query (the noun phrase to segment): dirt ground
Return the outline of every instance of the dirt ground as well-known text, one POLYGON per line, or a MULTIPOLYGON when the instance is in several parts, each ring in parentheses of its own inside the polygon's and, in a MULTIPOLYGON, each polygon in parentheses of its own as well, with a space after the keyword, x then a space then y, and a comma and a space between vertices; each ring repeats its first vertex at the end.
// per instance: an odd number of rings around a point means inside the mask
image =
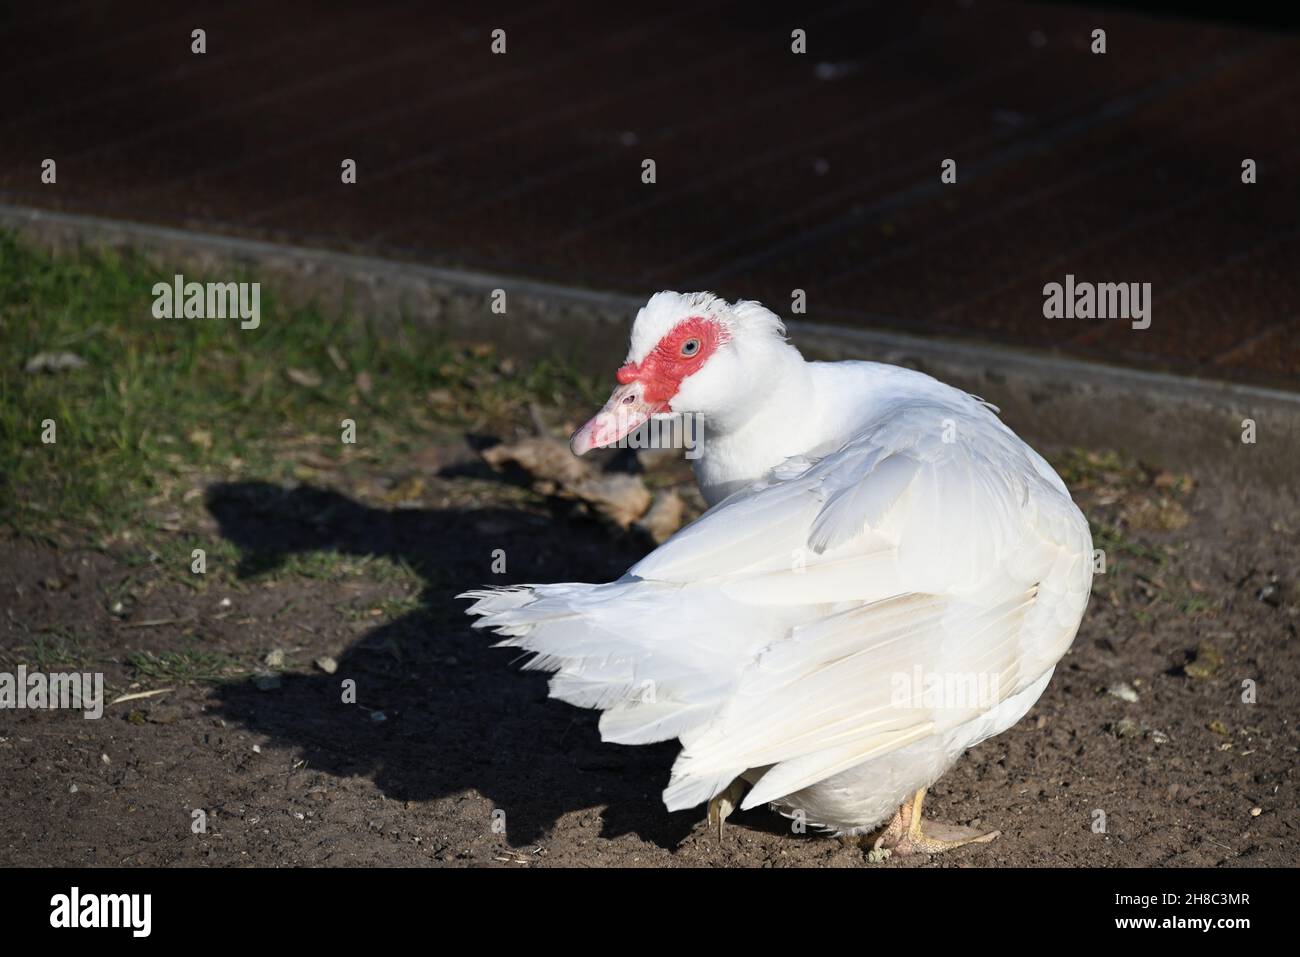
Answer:
MULTIPOLYGON (((101 721, 70 712, 0 711, 0 865, 920 866, 1277 866, 1297 863, 1296 707, 1300 700, 1295 544, 1300 518, 1288 493, 1226 486, 1209 474, 1182 476, 1108 456, 1058 450, 1054 457, 1095 526, 1108 559, 1077 640, 1041 700, 1018 726, 972 750, 931 790, 928 816, 1003 830, 992 845, 869 865, 857 843, 791 831, 790 822, 764 809, 733 816, 720 844, 697 810, 669 814, 660 801, 676 744, 635 748, 601 744, 594 714, 546 699, 545 678, 511 667, 515 654, 470 629, 454 594, 486 582, 610 579, 651 546, 483 465, 474 448, 483 439, 447 432, 399 474, 327 469, 289 486, 212 478, 196 486, 175 533, 224 542, 231 565, 196 588, 125 543, 106 548, 0 539, 0 665, 104 671, 109 697, 169 687, 165 694, 108 705, 101 721), (342 680, 356 680, 357 704, 342 703, 342 680), (505 550, 507 574, 492 575, 493 549, 505 550), (314 662, 327 655, 339 662, 333 675, 314 662), (194 832, 195 809, 207 814, 206 832, 194 832)), ((689 474, 672 464, 660 484, 686 483, 689 474)))

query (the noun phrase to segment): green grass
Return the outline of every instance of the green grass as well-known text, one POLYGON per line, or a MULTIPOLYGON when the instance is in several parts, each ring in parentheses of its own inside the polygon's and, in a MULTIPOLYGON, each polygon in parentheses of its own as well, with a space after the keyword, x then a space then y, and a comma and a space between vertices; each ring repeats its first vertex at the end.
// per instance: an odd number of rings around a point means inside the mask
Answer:
POLYGON ((85 641, 84 637, 67 628, 59 627, 48 630, 33 637, 29 653, 25 656, 19 655, 20 661, 37 671, 50 672, 61 669, 83 670, 90 660, 84 646, 85 641))
POLYGON ((489 348, 453 344, 407 321, 382 324, 346 311, 333 318, 316 308, 286 308, 263 283, 260 328, 244 330, 235 319, 156 319, 152 314, 153 284, 184 271, 187 281, 252 281, 255 275, 194 275, 191 270, 157 266, 136 255, 86 249, 54 256, 0 232, 0 514, 16 533, 57 541, 62 532, 94 529, 97 543, 125 534, 148 549, 180 547, 167 542, 168 526, 210 479, 279 481, 312 476, 317 469, 397 461, 429 439, 437 425, 484 429, 498 419, 525 417, 528 402, 586 404, 600 392, 597 383, 566 361, 539 361, 519 369, 498 361, 489 348), (84 368, 56 373, 26 373, 23 367, 37 352, 71 351, 87 362, 84 368), (357 421, 357 445, 343 444, 340 423, 345 417, 357 421), (305 386, 289 378, 287 370, 305 370, 320 383, 305 386), (55 420, 57 442, 41 443, 42 421, 55 420))
POLYGON ((1145 484, 1146 479, 1145 472, 1136 463, 1127 461, 1113 451, 1097 452, 1079 448, 1068 448, 1048 457, 1051 464, 1068 486, 1075 491, 1106 486, 1122 487, 1145 484))
POLYGON ((1175 593, 1174 602, 1181 613, 1190 617, 1198 617, 1217 610, 1219 604, 1212 597, 1196 593, 1187 589, 1175 593))
POLYGON ((274 568, 258 574, 258 578, 278 579, 299 578, 337 582, 359 577, 369 582, 418 584, 421 580, 418 572, 402 559, 393 559, 386 556, 352 555, 330 550, 294 553, 287 556, 274 568))
POLYGON ((233 680, 246 676, 251 669, 241 667, 235 659, 227 655, 191 648, 178 651, 150 652, 137 652, 128 656, 128 662, 134 669, 136 679, 158 682, 167 681, 182 683, 199 682, 219 682, 233 680))
POLYGON ((376 599, 362 600, 340 606, 339 611, 345 619, 356 621, 364 620, 391 621, 399 618, 420 607, 419 596, 407 595, 394 595, 376 599))
POLYGON ((1089 523, 1093 539, 1094 548, 1100 548, 1106 553, 1108 564, 1114 563, 1114 559, 1119 556, 1125 556, 1150 562, 1161 566, 1167 561, 1167 555, 1160 549, 1132 539, 1125 537, 1117 526, 1109 523, 1090 519, 1089 523))

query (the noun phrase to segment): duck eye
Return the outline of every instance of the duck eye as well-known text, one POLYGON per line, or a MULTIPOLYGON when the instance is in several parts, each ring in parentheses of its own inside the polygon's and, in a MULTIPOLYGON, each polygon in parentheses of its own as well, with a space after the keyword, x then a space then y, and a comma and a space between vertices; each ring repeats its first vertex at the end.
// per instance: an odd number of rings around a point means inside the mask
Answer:
POLYGON ((693 337, 682 344, 681 351, 682 356, 687 357, 691 357, 698 353, 700 346, 700 341, 693 337))

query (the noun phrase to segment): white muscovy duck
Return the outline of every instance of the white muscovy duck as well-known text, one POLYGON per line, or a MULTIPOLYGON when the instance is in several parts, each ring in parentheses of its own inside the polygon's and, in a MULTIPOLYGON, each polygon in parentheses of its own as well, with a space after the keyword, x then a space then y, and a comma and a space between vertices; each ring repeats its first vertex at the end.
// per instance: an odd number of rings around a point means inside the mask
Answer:
POLYGON ((969 747, 1014 725, 1039 698, 1080 625, 1092 582, 1092 545, 1088 524, 1055 471, 981 400, 915 371, 873 362, 809 362, 786 340, 781 319, 755 302, 728 303, 712 295, 662 292, 652 297, 634 321, 629 354, 610 400, 571 440, 575 454, 616 442, 653 416, 690 413, 703 417, 695 475, 710 509, 610 584, 535 584, 468 592, 477 624, 505 636, 501 643, 535 653, 525 667, 551 671, 550 696, 601 711, 602 739, 628 745, 678 738, 683 746, 662 799, 671 811, 706 802, 718 828, 732 808, 764 805, 841 834, 877 833, 873 846, 897 853, 934 852, 998 836, 921 821, 923 794, 969 747))

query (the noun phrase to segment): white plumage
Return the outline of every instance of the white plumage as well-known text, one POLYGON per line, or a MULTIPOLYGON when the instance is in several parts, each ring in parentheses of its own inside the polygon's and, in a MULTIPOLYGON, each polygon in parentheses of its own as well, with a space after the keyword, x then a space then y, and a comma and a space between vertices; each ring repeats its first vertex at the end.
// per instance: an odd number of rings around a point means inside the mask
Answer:
POLYGON ((705 294, 660 293, 637 315, 628 362, 610 404, 573 439, 576 451, 618 437, 617 414, 701 413, 703 445, 695 473, 711 509, 612 583, 531 585, 470 593, 477 626, 497 630, 505 644, 536 653, 526 667, 552 671, 551 696, 603 711, 599 728, 605 741, 636 744, 679 738, 682 748, 663 798, 670 810, 715 799, 739 778, 751 785, 742 807, 768 804, 839 832, 865 833, 942 774, 967 748, 1017 722, 1040 695, 1078 628, 1091 585, 1092 547, 1088 526, 1057 474, 980 400, 914 371, 868 362, 808 363, 784 338, 780 320, 755 303, 728 304, 705 294), (680 340, 703 328, 719 342, 701 363, 680 340), (655 398, 675 386, 671 400, 655 398))

